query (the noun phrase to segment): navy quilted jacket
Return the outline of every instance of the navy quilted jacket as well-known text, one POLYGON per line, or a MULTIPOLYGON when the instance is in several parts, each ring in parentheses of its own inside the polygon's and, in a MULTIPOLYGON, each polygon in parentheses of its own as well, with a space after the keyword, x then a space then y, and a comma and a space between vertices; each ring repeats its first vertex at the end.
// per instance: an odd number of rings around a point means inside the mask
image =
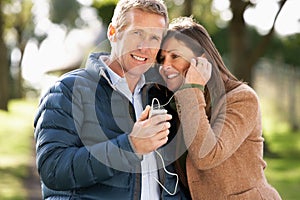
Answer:
MULTIPOLYGON (((139 172, 141 159, 135 155, 127 136, 131 131, 135 120, 133 107, 126 97, 116 91, 110 83, 108 76, 103 67, 103 63, 97 58, 103 54, 93 52, 90 56, 85 69, 79 69, 66 74, 57 81, 42 98, 34 121, 38 172, 41 176, 43 199, 110 199, 140 199, 141 176, 139 172)), ((160 170, 160 179, 169 190, 173 192, 175 185, 175 177, 164 173, 160 170)), ((184 199, 179 187, 175 195, 169 195, 162 189, 161 199, 184 199)), ((175 171, 170 164, 167 169, 171 171, 175 171)), ((147 103, 146 95, 144 95, 144 103, 147 103)))

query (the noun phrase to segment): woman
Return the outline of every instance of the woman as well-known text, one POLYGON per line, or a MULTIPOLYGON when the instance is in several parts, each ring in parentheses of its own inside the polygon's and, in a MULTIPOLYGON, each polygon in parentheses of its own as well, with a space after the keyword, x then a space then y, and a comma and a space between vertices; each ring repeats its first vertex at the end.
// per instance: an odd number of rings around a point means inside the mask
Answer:
POLYGON ((182 127, 184 140, 188 150, 186 165, 181 168, 186 168, 187 181, 192 199, 202 199, 207 200, 218 199, 247 199, 251 200, 266 199, 282 199, 277 191, 269 185, 264 174, 266 163, 263 159, 263 143, 261 117, 258 97, 253 89, 233 76, 223 63, 222 59, 205 28, 195 22, 190 18, 182 17, 173 21, 170 25, 170 29, 162 43, 162 47, 157 60, 161 64, 160 73, 169 89, 175 92, 175 100, 182 127))

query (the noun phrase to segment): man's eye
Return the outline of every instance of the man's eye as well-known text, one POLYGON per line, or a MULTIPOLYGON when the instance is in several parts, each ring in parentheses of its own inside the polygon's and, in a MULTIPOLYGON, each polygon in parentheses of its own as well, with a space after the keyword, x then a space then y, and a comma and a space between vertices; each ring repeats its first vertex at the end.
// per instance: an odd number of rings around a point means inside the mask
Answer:
POLYGON ((150 39, 157 41, 159 41, 160 43, 160 38, 157 36, 152 36, 152 38, 150 39))
POLYGON ((141 35, 141 32, 139 31, 134 31, 133 34, 137 35, 141 35))

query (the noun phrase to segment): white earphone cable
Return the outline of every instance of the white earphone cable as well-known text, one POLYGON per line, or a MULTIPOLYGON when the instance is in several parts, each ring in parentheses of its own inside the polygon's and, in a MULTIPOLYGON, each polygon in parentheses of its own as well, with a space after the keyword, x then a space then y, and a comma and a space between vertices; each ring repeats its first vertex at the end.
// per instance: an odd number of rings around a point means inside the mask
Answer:
MULTIPOLYGON (((175 195, 177 190, 179 179, 178 175, 175 173, 170 172, 166 169, 164 161, 162 156, 156 149, 155 151, 160 158, 162 162, 163 168, 166 173, 173 176, 176 176, 176 184, 173 192, 171 192, 155 177, 153 177, 160 186, 170 195, 175 195)), ((173 94, 171 98, 170 98, 166 104, 162 105, 160 105, 160 103, 158 99, 157 98, 153 98, 152 100, 152 104, 151 106, 153 109, 154 103, 154 101, 156 101, 158 106, 158 109, 162 109, 160 108, 163 107, 168 104, 171 100, 173 98, 174 94, 173 94)))
POLYGON ((168 174, 174 176, 176 176, 176 183, 173 193, 172 193, 161 183, 159 181, 156 177, 153 177, 157 182, 167 193, 171 195, 175 195, 175 194, 177 190, 179 178, 177 174, 176 173, 172 173, 170 172, 166 169, 164 161, 162 155, 156 150, 154 151, 158 154, 161 159, 163 166, 164 171, 168 174))

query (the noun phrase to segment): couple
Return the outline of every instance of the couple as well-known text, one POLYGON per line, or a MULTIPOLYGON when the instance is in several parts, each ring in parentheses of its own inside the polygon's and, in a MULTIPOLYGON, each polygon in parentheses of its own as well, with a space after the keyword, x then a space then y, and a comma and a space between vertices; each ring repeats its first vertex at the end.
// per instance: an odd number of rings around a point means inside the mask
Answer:
POLYGON ((180 18, 168 25, 168 14, 165 4, 160 0, 120 0, 117 5, 111 23, 108 28, 107 35, 111 45, 111 53, 94 53, 90 55, 85 69, 79 69, 65 74, 41 99, 39 109, 34 120, 38 170, 42 183, 43 199, 140 199, 144 200, 152 199, 280 199, 278 193, 268 184, 263 171, 266 165, 262 157, 263 141, 261 134, 261 120, 258 99, 254 91, 245 84, 239 81, 229 72, 205 29, 190 18, 180 18), (168 113, 156 115, 149 118, 150 109, 149 104, 156 97, 162 104, 167 103, 168 113), (149 81, 163 79, 166 87, 149 81), (182 149, 175 157, 171 157, 177 149, 182 149), (169 30, 165 33, 167 26, 169 30))

